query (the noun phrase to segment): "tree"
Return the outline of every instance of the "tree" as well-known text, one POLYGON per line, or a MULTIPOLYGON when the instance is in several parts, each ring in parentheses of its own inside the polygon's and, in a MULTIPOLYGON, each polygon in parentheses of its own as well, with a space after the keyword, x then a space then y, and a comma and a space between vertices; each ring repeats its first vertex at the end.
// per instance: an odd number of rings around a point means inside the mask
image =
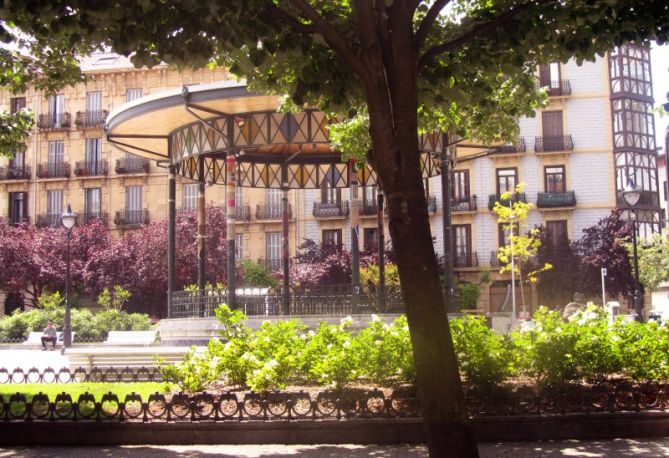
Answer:
POLYGON ((634 278, 632 274, 628 252, 625 246, 626 242, 631 236, 631 226, 621 219, 620 211, 614 209, 609 216, 600 220, 597 224, 583 230, 584 235, 575 245, 576 251, 581 259, 579 273, 579 290, 589 296, 598 296, 601 292, 601 268, 607 268, 607 275, 605 279, 606 290, 610 295, 630 294, 634 289, 634 278))
POLYGON ((225 65, 233 72, 245 77, 253 89, 290 95, 297 105, 306 103, 346 117, 350 109, 367 110, 371 149, 359 151, 372 165, 388 198, 390 233, 397 260, 416 363, 418 388, 428 433, 430 453, 436 456, 477 456, 477 452, 471 431, 440 287, 423 189, 418 146, 419 125, 486 141, 514 138, 516 117, 530 114, 540 99, 534 90, 535 64, 574 57, 581 62, 624 42, 652 37, 663 43, 669 34, 667 0, 617 0, 597 1, 575 0, 472 0, 319 1, 315 0, 234 0, 201 2, 166 0, 160 2, 120 0, 108 3, 55 0, 5 3, 1 15, 40 40, 61 39, 75 45, 81 43, 108 44, 117 52, 132 56, 137 65, 165 62, 200 67, 211 63, 225 65))
POLYGON ((343 247, 330 244, 322 244, 307 238, 301 246, 290 269, 289 276, 291 286, 306 288, 322 285, 345 285, 351 283, 351 271, 350 252, 343 247))
MULTIPOLYGON (((503 229, 508 235, 508 242, 499 248, 497 256, 501 263, 500 273, 511 272, 517 276, 521 292, 521 302, 523 312, 527 312, 523 285, 536 282, 538 274, 553 267, 548 263, 536 265, 535 258, 541 243, 538 229, 530 229, 524 234, 526 221, 531 210, 534 206, 514 197, 512 193, 506 192, 501 195, 500 201, 496 201, 493 211, 498 216, 498 222, 503 225, 503 229), (512 257, 514 261, 513 267, 511 263, 512 257)), ((515 195, 520 195, 524 190, 524 184, 520 183, 515 190, 515 195)))
MULTIPOLYGON (((669 239, 656 234, 647 246, 642 243, 638 244, 638 254, 639 276, 640 281, 645 289, 649 291, 657 290, 661 282, 669 280, 669 239)), ((629 256, 633 256, 632 252, 633 248, 631 243, 626 246, 629 256)))
POLYGON ((572 301, 573 293, 578 290, 580 260, 574 251, 573 245, 567 237, 566 233, 560 234, 557 239, 542 226, 539 230, 538 236, 541 243, 537 253, 537 259, 540 265, 549 263, 553 268, 543 272, 539 276, 539 281, 537 287, 540 303, 550 308, 559 308, 572 301))

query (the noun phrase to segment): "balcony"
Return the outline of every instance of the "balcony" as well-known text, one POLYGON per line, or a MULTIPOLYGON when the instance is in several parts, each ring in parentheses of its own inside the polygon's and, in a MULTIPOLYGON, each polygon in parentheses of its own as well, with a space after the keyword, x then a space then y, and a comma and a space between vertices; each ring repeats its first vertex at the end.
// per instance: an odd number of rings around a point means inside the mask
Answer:
MULTIPOLYGON (((650 209, 658 209, 660 205, 659 204, 659 193, 650 191, 640 191, 640 197, 638 202, 635 208, 650 209)), ((629 208, 629 206, 623 198, 622 191, 618 191, 616 194, 616 204, 618 208, 629 208)))
POLYGON ((502 145, 496 148, 498 154, 511 154, 522 153, 526 152, 526 145, 524 137, 519 137, 515 142, 507 143, 509 144, 502 145))
POLYGON ((451 212, 474 212, 477 210, 477 206, 476 201, 477 197, 475 195, 470 197, 463 197, 459 199, 451 199, 451 212))
POLYGON ((360 216, 377 216, 378 211, 378 207, 376 201, 362 201, 360 204, 360 216))
MULTIPOLYGON (((281 220, 283 216, 282 204, 258 204, 256 208, 256 220, 281 220)), ((288 218, 292 218, 292 206, 288 203, 288 218)))
POLYGON ((566 135, 564 136, 551 136, 535 137, 535 146, 534 148, 535 152, 541 152, 570 151, 574 149, 574 146, 571 135, 566 135))
POLYGON ((430 196, 426 196, 426 200, 428 213, 433 214, 436 212, 437 208, 437 203, 436 196, 432 195, 428 195, 430 196))
POLYGON ((80 129, 95 128, 103 128, 108 112, 107 110, 102 110, 100 111, 80 111, 76 113, 75 119, 75 123, 76 127, 80 129))
POLYGON ((44 130, 68 130, 71 126, 71 120, 70 113, 51 113, 47 114, 40 114, 38 120, 37 124, 39 129, 44 130))
POLYGON ((96 212, 90 211, 92 212, 87 212, 83 214, 84 220, 84 224, 88 224, 93 221, 96 220, 100 221, 104 226, 108 226, 108 214, 105 212, 96 212))
POLYGON ((520 202, 527 202, 525 193, 516 193, 512 194, 510 199, 502 201, 501 198, 501 194, 493 194, 489 195, 488 209, 492 211, 494 207, 496 202, 500 202, 501 206, 502 205, 508 206, 511 201, 511 203, 520 202))
POLYGON ((493 250, 492 252, 491 250, 490 262, 490 266, 493 267, 500 268, 502 264, 501 265, 501 261, 498 258, 498 252, 497 250, 493 250))
POLYGON ((236 206, 236 221, 240 222, 249 223, 251 220, 251 216, 250 205, 243 205, 239 206, 236 206))
POLYGON ((257 262, 272 271, 278 271, 283 269, 283 258, 259 258, 257 262))
POLYGON ((30 179, 31 175, 31 170, 30 166, 10 166, 8 167, 0 167, 0 181, 5 180, 25 180, 30 179))
POLYGON ((38 214, 36 219, 35 226, 39 228, 52 227, 62 227, 61 213, 47 213, 45 214, 38 214))
POLYGON ((38 164, 37 175, 38 178, 69 178, 71 174, 70 162, 56 162, 54 163, 44 163, 38 164))
POLYGON ((147 224, 149 223, 149 214, 148 210, 144 209, 145 210, 122 210, 116 211, 114 220, 114 224, 119 227, 135 227, 147 224))
POLYGON ((313 209, 313 216, 317 218, 344 218, 348 215, 350 210, 348 201, 343 201, 341 202, 314 202, 313 209))
POLYGON ((128 174, 149 173, 150 169, 150 164, 149 160, 142 158, 129 158, 117 159, 116 162, 115 172, 118 174, 128 174))
POLYGON ((546 88, 549 97, 560 97, 572 95, 571 94, 570 80, 559 80, 557 81, 537 81, 536 88, 539 89, 546 88))
POLYGON ((537 196, 537 208, 546 208, 548 209, 553 208, 574 207, 576 204, 575 191, 569 191, 565 192, 539 192, 537 196))
POLYGON ((12 215, 9 219, 9 224, 12 226, 17 226, 23 224, 29 224, 30 220, 29 216, 14 216, 12 215))
POLYGON ((470 268, 478 266, 478 257, 477 252, 470 252, 468 253, 455 253, 453 257, 453 268, 470 268))
POLYGON ((90 162, 84 161, 80 161, 75 163, 74 174, 79 177, 94 176, 108 176, 108 165, 106 160, 101 160, 99 161, 94 161, 90 162))

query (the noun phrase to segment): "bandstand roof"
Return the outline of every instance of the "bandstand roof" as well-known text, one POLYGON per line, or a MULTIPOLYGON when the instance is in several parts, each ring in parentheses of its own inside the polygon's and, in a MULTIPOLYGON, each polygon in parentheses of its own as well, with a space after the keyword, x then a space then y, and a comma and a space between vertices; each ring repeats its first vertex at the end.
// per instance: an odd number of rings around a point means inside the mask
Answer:
MULTIPOLYGON (((331 149, 328 133, 328 121, 324 113, 316 110, 307 110, 296 113, 277 113, 280 102, 278 96, 256 94, 248 91, 244 83, 227 81, 194 85, 145 97, 124 105, 111 112, 107 118, 105 127, 108 141, 119 149, 144 158, 171 162, 182 176, 198 181, 214 184, 225 184, 228 174, 225 164, 226 155, 233 153, 236 158, 236 181, 239 186, 269 188, 321 188, 324 183, 336 188, 348 187, 351 175, 348 164, 342 161, 340 153, 331 149)), ((424 178, 439 175, 439 159, 443 146, 443 136, 439 133, 420 136, 421 164, 424 178)), ((376 175, 370 168, 366 167, 357 174, 361 185, 376 185, 376 175)))

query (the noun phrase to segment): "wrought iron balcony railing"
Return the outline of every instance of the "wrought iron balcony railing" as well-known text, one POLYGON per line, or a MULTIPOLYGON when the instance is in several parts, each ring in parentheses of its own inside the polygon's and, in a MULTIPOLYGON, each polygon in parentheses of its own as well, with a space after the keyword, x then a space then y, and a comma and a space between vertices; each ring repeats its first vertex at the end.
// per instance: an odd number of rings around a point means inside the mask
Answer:
POLYGON ((277 271, 282 269, 283 267, 283 259, 281 258, 258 258, 258 264, 264 265, 266 267, 270 270, 273 271, 277 271))
POLYGON ((100 110, 98 111, 80 111, 76 113, 75 120, 75 125, 79 128, 103 128, 108 112, 107 110, 100 110))
POLYGON ((47 213, 45 214, 38 214, 35 224, 37 228, 54 227, 58 227, 62 226, 62 217, 61 213, 47 213))
POLYGON ((451 199, 451 212, 468 212, 477 210, 477 205, 476 201, 477 197, 475 195, 470 197, 463 197, 459 199, 451 199))
POLYGON ((523 152, 526 152, 526 145, 524 137, 520 137, 514 142, 510 143, 497 147, 497 152, 500 154, 511 154, 523 152))
POLYGON ((13 214, 9 220, 9 224, 13 226, 17 226, 21 224, 29 224, 30 222, 30 217, 28 216, 13 216, 13 214))
POLYGON ((342 201, 340 202, 314 202, 313 209, 313 216, 317 218, 340 218, 348 216, 350 210, 348 201, 342 201))
POLYGON ((464 253, 455 253, 453 257, 453 266, 456 268, 461 268, 478 267, 478 257, 477 252, 466 252, 464 253))
POLYGON ((0 180, 21 180, 30 179, 31 175, 31 170, 30 166, 10 166, 6 167, 0 167, 0 180))
POLYGON ((537 196, 537 208, 551 208, 572 207, 576 205, 575 191, 568 191, 566 192, 539 192, 537 196))
POLYGON ((244 222, 248 222, 247 223, 251 221, 251 216, 250 205, 242 205, 236 207, 236 221, 244 222))
POLYGON ((79 161, 75 163, 74 174, 77 176, 104 176, 108 175, 108 165, 106 160, 102 160, 98 161, 93 161, 89 162, 85 161, 79 161))
MULTIPOLYGON (((256 207, 256 220, 279 220, 283 218, 282 204, 258 204, 256 207)), ((292 219, 292 206, 288 203, 288 217, 292 219)))
POLYGON ((426 200, 428 212, 431 213, 435 213, 437 209, 437 203, 436 196, 432 195, 428 195, 430 196, 426 196, 426 200))
POLYGON ((84 223, 87 224, 95 220, 96 220, 100 221, 103 225, 107 226, 108 224, 108 214, 105 212, 96 212, 90 211, 92 212, 88 212, 84 213, 84 223))
POLYGON ((361 201, 360 206, 360 215, 363 216, 376 216, 378 212, 378 207, 376 201, 361 201))
POLYGON ((142 158, 129 158, 117 159, 116 162, 115 172, 118 174, 149 173, 150 169, 150 164, 149 160, 142 158))
POLYGON ((535 152, 572 151, 574 148, 573 140, 571 135, 566 135, 562 136, 539 136, 535 137, 535 152))
POLYGON ((65 130, 71 128, 71 120, 70 113, 50 113, 46 114, 40 114, 38 120, 37 124, 39 129, 46 130, 65 130))
POLYGON ((38 178, 69 178, 71 174, 71 168, 69 162, 55 162, 53 163, 44 163, 38 164, 37 175, 38 178))
POLYGON ((493 267, 501 267, 501 262, 498 257, 498 252, 497 250, 493 250, 492 252, 491 250, 490 262, 490 266, 493 267))
POLYGON ((137 226, 144 225, 149 223, 149 212, 146 208, 142 210, 122 210, 116 211, 114 221, 114 225, 122 227, 137 226))
POLYGON ((542 88, 546 88, 549 96, 551 97, 562 96, 567 96, 571 95, 571 89, 569 80, 558 80, 556 81, 537 81, 536 86, 537 89, 542 88))
POLYGON ((507 206, 511 203, 518 202, 527 202, 525 193, 516 193, 511 195, 511 198, 508 200, 501 200, 501 194, 493 194, 489 195, 488 209, 492 211, 494 207, 496 202, 500 202, 500 204, 507 206))

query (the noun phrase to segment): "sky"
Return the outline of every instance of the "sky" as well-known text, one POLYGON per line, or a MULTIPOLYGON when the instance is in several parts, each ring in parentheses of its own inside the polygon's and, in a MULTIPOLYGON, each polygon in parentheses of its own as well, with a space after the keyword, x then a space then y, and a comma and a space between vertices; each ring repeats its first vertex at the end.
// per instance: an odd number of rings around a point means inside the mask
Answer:
MULTIPOLYGON (((654 42, 651 49, 651 67, 653 82, 653 93, 656 107, 667 102, 667 94, 669 91, 669 45, 658 46, 654 42)), ((664 151, 666 129, 669 124, 669 114, 662 117, 656 114, 655 117, 656 139, 656 143, 658 147, 663 147, 662 152, 664 151)))

